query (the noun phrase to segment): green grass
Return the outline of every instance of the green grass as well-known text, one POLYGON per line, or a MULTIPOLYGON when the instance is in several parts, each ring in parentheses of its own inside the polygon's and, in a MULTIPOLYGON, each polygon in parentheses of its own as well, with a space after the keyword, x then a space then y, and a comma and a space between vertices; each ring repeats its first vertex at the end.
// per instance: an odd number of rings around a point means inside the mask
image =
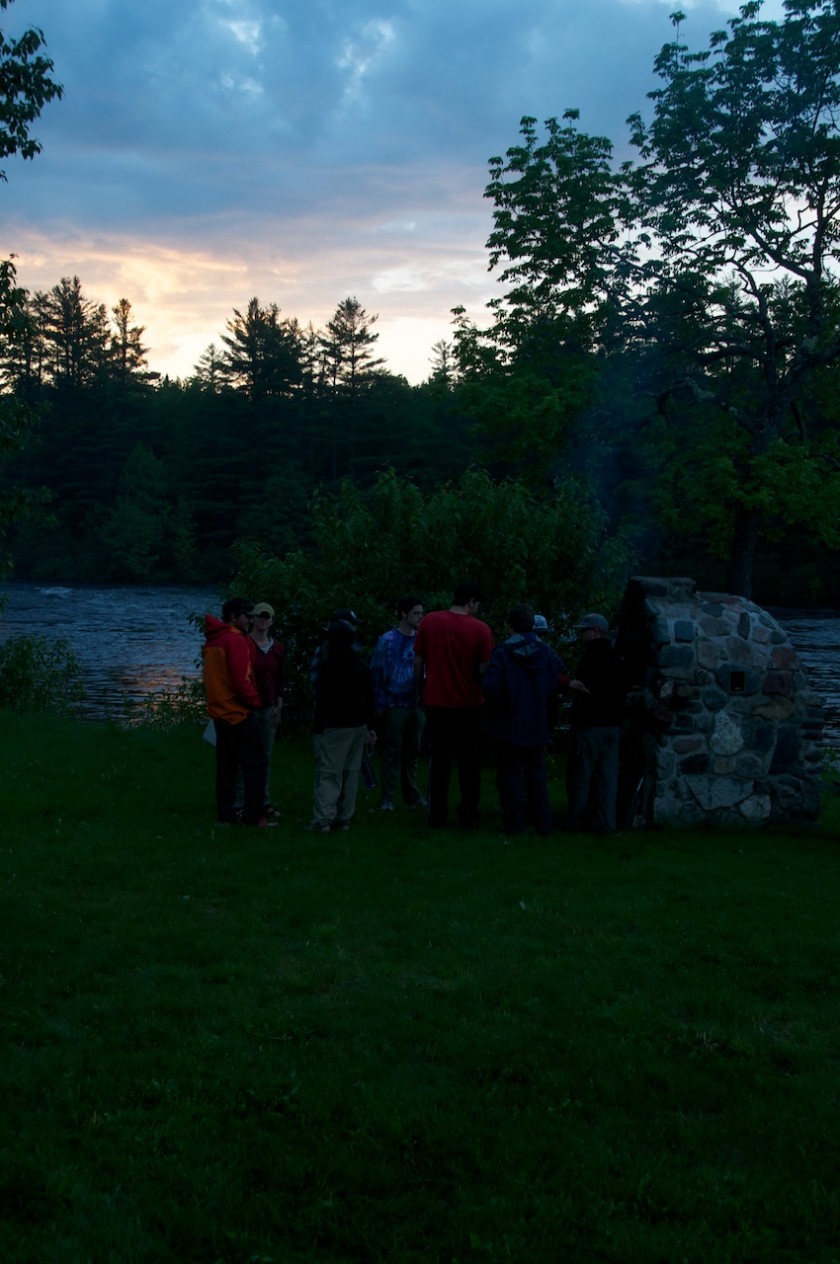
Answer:
POLYGON ((734 834, 665 831, 600 840, 577 835, 507 842, 497 833, 427 832, 417 813, 382 815, 364 790, 352 832, 324 838, 302 832, 310 807, 311 759, 307 746, 277 748, 273 777, 285 813, 279 830, 243 831, 213 825, 211 752, 194 732, 125 731, 3 715, 0 733, 5 788, 0 854, 3 1129, 0 1133, 0 1259, 16 1262, 269 1261, 285 1264, 434 1261, 820 1262, 840 1261, 837 1140, 840 1121, 840 1019, 838 903, 840 798, 830 789, 820 831, 734 834))

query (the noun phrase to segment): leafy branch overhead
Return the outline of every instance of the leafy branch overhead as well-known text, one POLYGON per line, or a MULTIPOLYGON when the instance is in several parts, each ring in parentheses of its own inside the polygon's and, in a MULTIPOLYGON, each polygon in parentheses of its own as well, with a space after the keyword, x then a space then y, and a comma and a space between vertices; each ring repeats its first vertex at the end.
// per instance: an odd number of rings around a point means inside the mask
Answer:
MULTIPOLYGON (((31 27, 16 39, 10 39, 0 30, 0 159, 19 154, 25 159, 31 159, 41 151, 41 143, 30 134, 31 125, 39 118, 44 106, 51 100, 62 97, 62 88, 51 76, 53 62, 41 52, 46 43, 41 29, 31 27)), ((0 9, 5 10, 13 0, 0 0, 0 9)), ((0 171, 0 178, 6 179, 5 172, 0 171)))

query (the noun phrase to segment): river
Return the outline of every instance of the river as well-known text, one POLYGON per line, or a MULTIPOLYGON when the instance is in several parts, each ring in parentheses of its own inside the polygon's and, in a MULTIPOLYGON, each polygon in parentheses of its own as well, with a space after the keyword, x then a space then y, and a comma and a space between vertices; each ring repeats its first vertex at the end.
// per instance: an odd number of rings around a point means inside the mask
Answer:
MULTIPOLYGON (((195 676, 203 637, 189 617, 220 609, 219 592, 209 588, 137 586, 86 587, 12 581, 6 588, 6 606, 0 613, 0 644, 11 635, 30 633, 66 637, 81 664, 86 697, 82 710, 91 718, 125 718, 151 695, 172 689, 185 676, 195 676)), ((840 613, 828 610, 769 609, 771 614, 780 622, 803 661, 811 687, 826 700, 826 743, 840 749, 840 613)))
POLYGON ((110 718, 125 720, 151 696, 174 689, 184 676, 196 676, 203 635, 189 620, 208 611, 219 612, 220 598, 216 590, 192 587, 122 586, 72 587, 44 583, 14 582, 7 584, 5 606, 0 613, 0 643, 12 636, 24 633, 66 638, 80 664, 85 692, 82 713, 92 719, 110 718))

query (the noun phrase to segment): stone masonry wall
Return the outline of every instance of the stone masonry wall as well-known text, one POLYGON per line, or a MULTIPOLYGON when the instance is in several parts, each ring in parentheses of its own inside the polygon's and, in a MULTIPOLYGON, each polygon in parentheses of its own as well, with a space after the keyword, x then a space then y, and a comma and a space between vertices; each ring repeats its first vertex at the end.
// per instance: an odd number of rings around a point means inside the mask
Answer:
POLYGON ((725 594, 698 593, 692 579, 636 578, 630 581, 628 597, 645 624, 650 646, 650 667, 646 701, 662 715, 663 704, 672 712, 671 722, 654 736, 655 781, 653 820, 687 823, 706 821, 727 825, 814 820, 819 816, 823 708, 820 698, 809 689, 803 668, 784 631, 768 613, 746 599, 725 594))

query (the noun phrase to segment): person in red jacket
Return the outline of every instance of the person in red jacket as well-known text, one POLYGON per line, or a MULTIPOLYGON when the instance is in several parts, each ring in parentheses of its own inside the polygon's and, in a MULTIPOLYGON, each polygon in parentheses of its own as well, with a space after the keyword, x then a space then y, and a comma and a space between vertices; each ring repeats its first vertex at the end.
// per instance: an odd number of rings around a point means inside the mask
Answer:
POLYGON ((415 677, 426 715, 426 730, 429 741, 428 822, 433 829, 447 826, 449 790, 453 763, 457 766, 460 794, 458 816, 461 829, 474 829, 478 826, 481 776, 483 697, 480 680, 491 656, 494 641, 489 626, 476 617, 484 596, 477 584, 465 583, 456 587, 450 609, 428 613, 420 624, 414 641, 415 677))
POLYGON ((206 640, 203 650, 203 673, 208 712, 213 721, 216 735, 216 787, 217 815, 220 823, 233 824, 239 820, 234 807, 237 773, 241 767, 244 784, 244 805, 241 816, 242 824, 253 826, 266 824, 262 811, 266 772, 265 748, 255 714, 261 700, 254 683, 248 633, 254 603, 242 597, 233 597, 224 603, 221 620, 210 614, 205 616, 206 640))

